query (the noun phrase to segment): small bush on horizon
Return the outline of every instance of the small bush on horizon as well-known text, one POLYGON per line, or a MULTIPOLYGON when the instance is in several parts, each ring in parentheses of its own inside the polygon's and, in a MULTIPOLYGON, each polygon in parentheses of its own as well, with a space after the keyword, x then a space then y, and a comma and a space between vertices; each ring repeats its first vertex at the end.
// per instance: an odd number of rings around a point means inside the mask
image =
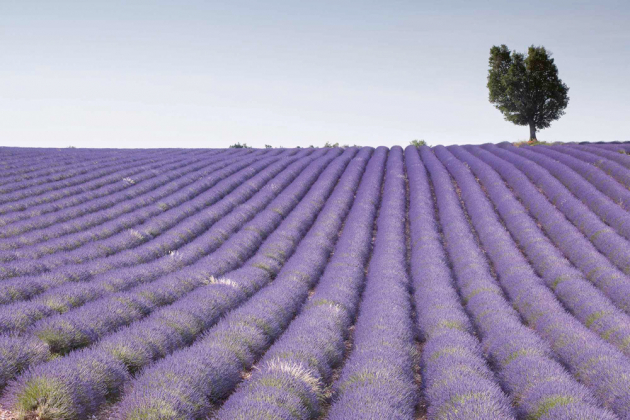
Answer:
POLYGON ((427 142, 423 139, 417 140, 419 139, 415 139, 410 142, 410 145, 414 146, 418 148, 421 146, 427 146, 427 142))
POLYGON ((245 143, 242 144, 239 142, 229 146, 229 148, 251 148, 251 146, 249 146, 245 143))
POLYGON ((516 147, 527 146, 548 145, 559 144, 561 143, 556 143, 543 141, 533 140, 535 139, 531 139, 529 140, 522 140, 515 142, 511 143, 516 147))

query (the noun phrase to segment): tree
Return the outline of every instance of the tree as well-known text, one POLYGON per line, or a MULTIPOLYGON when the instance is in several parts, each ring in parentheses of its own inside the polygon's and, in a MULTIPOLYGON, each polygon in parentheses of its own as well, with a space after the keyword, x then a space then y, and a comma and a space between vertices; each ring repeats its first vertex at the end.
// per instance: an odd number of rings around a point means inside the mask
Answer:
POLYGON ((493 46, 490 51, 488 79, 489 99, 505 116, 505 120, 510 121, 518 125, 530 125, 530 140, 536 140, 536 130, 549 127, 551 122, 563 116, 569 100, 567 95, 569 88, 558 78, 558 70, 550 53, 543 47, 529 46, 527 58, 521 53, 511 52, 505 44, 499 47, 493 46))
POLYGON ((426 146, 427 144, 425 140, 421 139, 422 140, 415 139, 410 142, 410 145, 412 145, 418 148, 418 147, 422 146, 426 146))
POLYGON ((242 144, 239 142, 229 146, 229 148, 252 148, 249 146, 245 143, 242 144))
POLYGON ((265 144, 265 148, 268 149, 272 148, 272 146, 267 144, 265 144))

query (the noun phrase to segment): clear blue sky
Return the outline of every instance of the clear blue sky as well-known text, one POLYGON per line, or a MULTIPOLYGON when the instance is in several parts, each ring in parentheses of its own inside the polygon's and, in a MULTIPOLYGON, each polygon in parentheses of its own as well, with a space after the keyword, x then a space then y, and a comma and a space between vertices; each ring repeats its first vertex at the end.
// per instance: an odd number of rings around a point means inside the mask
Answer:
POLYGON ((239 141, 256 147, 324 145, 325 141, 365 145, 407 145, 411 139, 425 139, 431 144, 466 144, 527 139, 528 129, 504 121, 501 114, 488 101, 486 82, 490 46, 502 44, 523 52, 530 44, 543 45, 552 51, 562 79, 570 88, 570 102, 565 116, 540 133, 538 139, 552 141, 595 141, 630 140, 630 2, 626 1, 312 1, 269 1, 6 0, 0 1, 0 146, 153 147, 224 147, 239 141))

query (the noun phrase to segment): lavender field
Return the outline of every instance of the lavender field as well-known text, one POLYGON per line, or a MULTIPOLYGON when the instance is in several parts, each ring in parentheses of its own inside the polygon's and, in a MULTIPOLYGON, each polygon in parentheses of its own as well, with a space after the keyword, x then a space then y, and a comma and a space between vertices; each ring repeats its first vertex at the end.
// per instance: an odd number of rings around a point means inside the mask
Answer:
POLYGON ((0 418, 64 419, 630 419, 630 144, 576 144, 516 147, 505 143, 497 145, 403 148, 193 149, 116 150, 0 148, 0 418))

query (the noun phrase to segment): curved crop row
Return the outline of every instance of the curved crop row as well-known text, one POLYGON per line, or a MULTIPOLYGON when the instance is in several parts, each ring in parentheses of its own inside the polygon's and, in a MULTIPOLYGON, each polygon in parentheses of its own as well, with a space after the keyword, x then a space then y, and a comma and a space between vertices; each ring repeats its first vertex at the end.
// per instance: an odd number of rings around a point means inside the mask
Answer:
POLYGON ((511 163, 519 169, 541 189, 549 199, 562 213, 569 220, 584 234, 592 244, 614 264, 626 274, 630 274, 630 247, 628 247, 628 241, 618 234, 598 217, 583 203, 572 195, 563 184, 545 170, 535 163, 512 151, 493 146, 484 146, 487 150, 511 163))
POLYGON ((26 182, 25 184, 17 183, 17 188, 4 191, 0 199, 0 204, 14 203, 29 198, 34 198, 43 194, 53 192, 59 190, 71 190, 76 186, 84 187, 81 184, 109 175, 117 171, 120 164, 127 164, 132 163, 138 160, 137 156, 132 156, 122 159, 107 159, 98 166, 92 168, 92 171, 79 171, 79 174, 67 178, 56 180, 47 180, 46 177, 33 179, 36 181, 40 180, 43 182, 26 182))
POLYGON ((460 160, 464 161, 479 179, 508 230, 539 275, 567 309, 587 327, 598 333, 602 338, 608 341, 630 357, 630 317, 621 311, 598 289, 584 277, 582 273, 569 262, 538 227, 522 205, 511 193, 498 174, 487 165, 460 147, 449 147, 450 151, 460 160))
POLYGON ((229 279, 210 277, 210 284, 170 306, 155 313, 145 321, 135 324, 103 341, 95 348, 86 351, 76 352, 67 357, 34 368, 17 380, 7 392, 5 401, 20 411, 36 411, 40 409, 53 413, 48 405, 31 406, 42 399, 41 395, 33 395, 34 390, 42 389, 38 384, 42 381, 62 384, 53 392, 46 390, 49 396, 46 400, 53 398, 61 404, 56 408, 65 414, 52 418, 70 418, 81 417, 94 411, 106 401, 119 393, 128 377, 127 369, 136 369, 189 343, 204 330, 213 324, 226 311, 242 302, 271 279, 274 270, 278 270, 294 251, 296 246, 314 221, 357 149, 347 151, 329 165, 309 191, 274 233, 270 235, 258 249, 255 256, 249 260, 245 267, 230 275, 229 279), (84 375, 74 358, 87 362, 102 359, 102 369, 97 370, 83 381, 76 380, 84 375), (100 388, 99 392, 87 393, 102 383, 111 384, 106 388, 100 388), (89 400, 82 399, 89 394, 89 400), (66 397, 57 399, 56 395, 66 397))
MULTIPOLYGON (((116 410, 119 418, 143 418, 158 410, 161 416, 181 418, 196 418, 209 412, 211 403, 224 398, 242 378, 241 372, 250 368, 257 358, 286 327, 307 297, 309 290, 317 283, 332 251, 340 229, 352 202, 371 150, 363 149, 360 156, 351 163, 311 228, 283 267, 273 267, 278 276, 243 305, 231 312, 191 347, 176 353, 142 372, 133 382, 116 410), (167 390, 186 389, 183 393, 154 393, 156 384, 167 390), (174 380, 164 381, 165 374, 174 380), (199 366, 195 366, 193 361, 199 361, 199 366)), ((251 287, 255 275, 244 278, 230 274, 225 277, 226 281, 233 282, 236 288, 251 287)))
MULTIPOLYGON (((42 298, 62 311, 86 301, 82 296, 129 287, 149 277, 166 273, 155 269, 172 270, 189 265, 218 247, 228 234, 254 216, 254 212, 260 211, 274 196, 258 191, 282 170, 286 172, 275 181, 285 186, 314 158, 302 159, 298 156, 286 158, 272 164, 245 182, 240 177, 235 180, 238 185, 216 203, 211 205, 198 214, 183 221, 174 228, 161 233, 160 237, 119 253, 106 259, 97 259, 81 265, 73 265, 71 270, 64 268, 59 269, 60 273, 47 273, 37 276, 17 277, 3 281, 3 287, 0 291, 0 303, 15 302, 19 300, 30 299, 39 294, 48 291, 42 298), (134 281, 122 281, 122 277, 129 279, 136 273, 146 274, 142 278, 136 276, 134 281), (256 194, 258 198, 250 202, 246 201, 256 194), (239 211, 228 216, 237 206, 239 211), (77 280, 81 282, 81 286, 76 285, 77 280), (267 201, 264 205, 260 198, 267 201), (62 303, 63 296, 68 298, 62 303)), ((258 162, 263 167, 269 162, 258 162)), ((226 191, 217 191, 221 197, 226 191)), ((256 165, 249 167, 255 169, 256 165)))
POLYGON ((597 155, 590 152, 570 147, 549 146, 549 149, 555 151, 571 156, 598 168, 615 179, 620 183, 627 188, 630 188, 630 170, 616 162, 606 158, 597 155))
POLYGON ((157 156, 166 153, 181 151, 176 149, 141 149, 131 150, 109 149, 77 149, 71 150, 41 148, 31 149, 13 149, 13 153, 7 152, 13 148, 0 148, 3 156, 3 161, 0 174, 4 180, 15 180, 28 179, 56 172, 61 172, 75 163, 84 162, 88 159, 95 163, 110 157, 117 158, 123 156, 149 154, 157 156), (14 158, 9 158, 9 154, 14 158))
MULTIPOLYGON (((34 205, 47 203, 97 188, 103 184, 111 183, 111 177, 106 176, 118 171, 118 164, 115 162, 108 165, 105 165, 106 169, 98 170, 74 180, 74 184, 70 187, 63 185, 58 185, 55 182, 5 195, 0 201, 0 214, 4 214, 8 212, 23 210, 34 205)), ((124 164, 129 159, 123 159, 124 164)))
POLYGON ((310 419, 322 413, 327 391, 332 379, 334 368, 340 364, 346 351, 345 341, 357 310, 365 276, 365 269, 371 249, 371 242, 387 154, 386 148, 378 148, 368 164, 333 254, 313 294, 280 338, 269 349, 248 378, 225 403, 217 414, 217 418, 257 418, 266 417, 294 419, 310 419))
MULTIPOLYGON (((534 150, 536 153, 540 153, 550 157, 561 164, 571 169, 580 175, 616 204, 625 210, 630 209, 630 191, 623 185, 617 182, 599 168, 585 162, 575 157, 565 153, 561 153, 551 148, 544 150, 534 150)), ((603 206, 609 208, 608 200, 604 200, 600 194, 594 195, 592 205, 598 202, 603 206)), ((568 183, 571 183, 572 174, 566 177, 568 183)))
MULTIPOLYGON (((94 302, 92 308, 105 306, 109 302, 118 307, 120 314, 109 314, 110 320, 117 319, 118 325, 130 322, 144 314, 139 309, 151 310, 172 303, 192 290, 206 284, 213 275, 219 275, 226 270, 225 263, 229 260, 232 264, 247 256, 244 245, 249 244, 254 250, 259 243, 252 241, 262 241, 269 230, 273 230, 292 209, 297 205, 320 174, 333 158, 340 153, 331 150, 328 157, 322 157, 300 175, 286 192, 273 201, 264 212, 246 226, 241 235, 229 240, 223 253, 206 257, 196 264, 148 284, 143 287, 138 287, 129 294, 127 299, 120 300, 112 299, 94 302), (147 299, 153 306, 141 306, 142 302, 146 303, 147 299)), ((7 358, 0 366, 0 383, 4 383, 18 372, 25 368, 51 356, 50 344, 54 346, 59 342, 61 346, 76 345, 77 337, 69 343, 57 340, 55 334, 34 340, 32 334, 6 341, 8 348, 0 348, 0 354, 6 354, 7 358), (18 347, 16 343, 23 343, 21 350, 17 352, 9 351, 18 347), (38 341, 47 345, 37 344, 38 341)), ((32 325, 34 321, 55 312, 45 304, 29 306, 27 301, 23 307, 16 305, 9 311, 5 312, 2 324, 24 329, 32 325)), ((98 311, 87 308, 87 313, 93 313, 92 323, 100 327, 102 332, 113 325, 103 325, 98 311)), ((338 173, 346 158, 329 168, 328 173, 338 173)), ((79 320, 75 332, 89 325, 89 320, 79 320)), ((88 343, 78 342, 82 347, 88 343)), ((73 333, 71 329, 65 333, 73 333)), ((8 338, 13 335, 4 335, 8 338)))
POLYGON ((551 349, 533 330, 522 324, 519 315, 506 298, 476 240, 461 205, 449 174, 442 164, 428 147, 421 147, 421 156, 429 172, 435 191, 440 221, 443 229, 445 243, 461 296, 483 340, 483 347, 490 357, 504 387, 512 398, 519 415, 530 418, 570 418, 582 414, 587 417, 602 419, 615 417, 600 408, 598 402, 587 388, 577 382, 556 359, 551 349))
MULTIPOLYGON (((571 211, 579 212, 582 216, 588 214, 588 209, 595 215, 599 216, 602 222, 614 229, 616 233, 626 239, 626 246, 628 245, 627 241, 630 237, 630 214, 621 206, 613 199, 597 189, 593 184, 599 179, 591 175, 589 182, 581 176, 585 174, 584 169, 580 169, 581 174, 564 164, 565 160, 560 161, 552 159, 554 151, 547 151, 548 157, 531 151, 518 148, 508 148, 511 152, 516 153, 536 163, 538 167, 543 168, 565 186, 567 190, 583 203, 586 208, 581 208, 576 205, 571 211)), ((578 218, 570 214, 566 215, 576 223, 593 224, 592 220, 584 217, 578 222, 578 218)), ((605 179, 603 184, 611 188, 618 184, 609 179, 605 179)), ((567 214, 567 207, 559 206, 567 214)))
POLYGON ((623 273, 604 256, 597 249, 594 244, 555 207, 546 198, 532 183, 529 179, 512 164, 480 148, 466 148, 474 155, 478 157, 497 171, 510 187, 513 194, 520 198, 528 212, 534 217, 558 249, 599 289, 620 309, 630 315, 630 278, 623 273))
MULTIPOLYGON (((73 212, 72 217, 76 217, 99 208, 93 203, 79 207, 80 205, 95 199, 106 196, 128 189, 132 191, 138 188, 144 188, 135 185, 159 176, 164 169, 168 170, 168 166, 186 160, 185 156, 166 159, 159 159, 151 158, 141 165, 135 164, 120 166, 118 171, 111 175, 95 181, 92 189, 52 201, 30 206, 22 210, 13 211, 0 215, 0 224, 7 225, 27 219, 42 216, 46 214, 60 212, 73 212), (87 206, 87 210, 81 213, 82 208, 87 206)), ((30 244, 26 239, 15 243, 16 247, 30 244)), ((8 238, 2 240, 0 244, 11 243, 8 238)), ((2 245, 3 250, 8 246, 2 245)), ((51 221, 46 218, 47 224, 51 221)), ((57 223, 53 218, 52 223, 57 223)), ((60 217, 57 215, 48 217, 60 217)), ((39 226, 42 228, 47 226, 39 226)))
POLYGON ((239 159, 227 159, 219 157, 207 159, 197 159, 193 162, 183 160, 160 167, 160 175, 155 176, 156 168, 148 172, 145 182, 140 176, 140 182, 136 185, 134 179, 130 178, 120 179, 117 184, 106 188, 106 195, 96 198, 89 194, 72 197, 77 203, 58 211, 41 215, 28 220, 19 221, 4 228, 7 232, 11 229, 20 234, 19 236, 3 238, 0 242, 0 247, 7 249, 17 248, 34 244, 74 233, 101 224, 126 213, 134 210, 143 204, 145 195, 149 197, 147 204, 151 203, 151 195, 155 200, 178 191, 178 182, 183 183, 182 188, 198 179, 195 175, 201 177, 239 161, 239 159))
POLYGON ((600 403, 625 419, 630 417, 630 361, 611 345, 605 342, 568 313, 535 273, 500 222, 490 203, 468 169, 443 147, 438 146, 435 151, 446 165, 462 190, 462 198, 468 212, 472 225, 479 236, 480 242, 493 265, 500 283, 508 296, 510 301, 529 326, 550 344, 554 353, 577 379, 592 390, 600 403))
POLYGON ((353 348, 342 370, 339 378, 334 384, 334 397, 327 417, 334 419, 401 418, 413 418, 418 402, 418 391, 412 368, 416 360, 406 255, 405 224, 406 213, 405 176, 401 147, 393 147, 389 152, 377 225, 375 242, 354 333, 353 348))
POLYGON ((409 212, 411 251, 410 265, 419 333, 424 342, 421 363, 424 394, 428 405, 428 418, 433 419, 508 419, 514 417, 509 400, 503 392, 483 355, 482 349, 469 318, 463 308, 453 282, 438 225, 433 198, 426 170, 420 159, 416 148, 410 145, 405 151, 406 165, 409 182, 409 212))
MULTIPOLYGON (((130 312, 136 316, 143 316, 136 311, 138 305, 148 311, 155 305, 162 305, 173 302, 184 294, 204 283, 208 277, 215 276, 235 268, 252 254, 268 234, 280 224, 284 216, 295 207, 321 172, 335 156, 333 155, 322 159, 303 173, 284 194, 278 197, 262 212, 240 229, 238 233, 218 243, 218 249, 199 259, 194 263, 171 274, 163 275, 139 285, 128 291, 110 295, 105 299, 93 301, 84 306, 47 319, 55 311, 46 304, 30 305, 28 301, 22 305, 14 303, 12 310, 3 311, 5 326, 14 326, 19 331, 26 329, 32 331, 41 328, 49 330, 59 323, 59 334, 71 336, 70 331, 86 331, 73 338, 69 338, 64 345, 64 352, 84 342, 88 333, 95 339, 91 325, 97 325, 102 332, 125 323, 130 312), (117 305, 121 297, 132 300, 127 309, 109 313, 107 309, 108 305, 117 305), (101 311, 95 308, 102 307, 110 322, 105 324, 100 316, 101 311), (74 328, 67 320, 73 318, 77 320, 74 328), (84 319, 77 313, 86 314, 84 319)), ((63 338, 53 334, 46 333, 44 339, 50 342, 63 342, 63 338)))
MULTIPOLYGON (((76 248, 69 251, 52 253, 38 259, 37 254, 29 255, 32 259, 20 260, 6 265, 5 269, 9 272, 23 276, 54 272, 59 267, 71 268, 79 272, 88 270, 93 274, 103 270, 95 267, 102 267, 100 259, 108 257, 109 265, 115 267, 117 262, 125 258, 119 254, 123 251, 130 251, 134 248, 151 241, 160 241, 162 233, 168 232, 182 222, 195 217, 222 198, 238 185, 254 175, 256 171, 277 161, 277 157, 262 158, 255 161, 238 162, 216 171, 189 185, 187 189, 177 189, 175 193, 162 198, 159 206, 147 205, 122 217, 82 232, 69 238, 64 237, 47 242, 53 248, 61 242, 61 247, 76 248)), ((138 258, 135 263, 142 262, 142 258, 138 258)))
MULTIPOLYGON (((62 171, 58 173, 44 173, 39 176, 26 179, 21 179, 13 181, 9 181, 4 177, 0 183, 0 193, 5 194, 21 189, 25 189, 44 184, 49 184, 55 182, 64 181, 68 182, 74 177, 85 174, 99 167, 98 165, 106 164, 112 162, 118 163, 122 160, 118 157, 111 157, 100 160, 98 164, 90 161, 74 162, 70 165, 60 168, 62 171)), ((131 163, 138 164, 138 156, 134 156, 131 163)), ((154 156, 148 156, 143 159, 148 160, 154 159, 154 156)), ((23 164, 28 165, 28 160, 23 164)))
POLYGON ((625 154, 621 154, 616 151, 611 150, 607 150, 598 145, 599 146, 589 145, 580 145, 576 146, 573 146, 580 150, 589 152, 608 159, 617 163, 627 168, 630 168, 630 156, 625 154))

